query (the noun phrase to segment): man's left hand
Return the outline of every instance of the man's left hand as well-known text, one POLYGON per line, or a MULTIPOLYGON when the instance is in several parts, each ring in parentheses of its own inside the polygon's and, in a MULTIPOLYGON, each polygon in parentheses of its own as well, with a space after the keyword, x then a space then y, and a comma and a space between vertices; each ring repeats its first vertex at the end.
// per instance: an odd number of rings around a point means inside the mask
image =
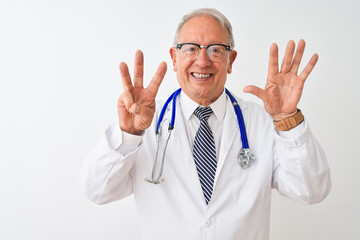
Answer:
POLYGON ((295 45, 294 41, 289 41, 286 50, 281 67, 280 72, 278 65, 278 47, 274 42, 270 49, 269 64, 267 81, 264 89, 254 86, 248 86, 244 88, 244 92, 253 94, 261 99, 264 103, 266 111, 272 116, 273 120, 278 121, 297 113, 297 105, 301 97, 305 81, 313 69, 316 64, 318 59, 318 55, 314 54, 299 76, 298 71, 305 47, 305 40, 300 40, 294 56, 295 45))

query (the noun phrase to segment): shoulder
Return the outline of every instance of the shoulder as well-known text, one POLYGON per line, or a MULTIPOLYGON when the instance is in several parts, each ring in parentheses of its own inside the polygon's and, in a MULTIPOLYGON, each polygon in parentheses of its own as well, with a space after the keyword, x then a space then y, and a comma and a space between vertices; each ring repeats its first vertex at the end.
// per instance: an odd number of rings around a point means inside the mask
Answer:
POLYGON ((234 96, 238 102, 240 106, 242 113, 246 130, 249 143, 254 153, 261 152, 268 152, 272 151, 272 144, 274 140, 273 136, 274 130, 274 126, 273 121, 270 115, 268 114, 263 106, 254 102, 246 101, 236 96, 234 96))
POLYGON ((233 95, 237 101, 241 109, 246 129, 248 133, 252 139, 266 139, 271 136, 274 129, 273 119, 271 117, 265 110, 264 106, 253 102, 243 100, 237 96, 233 95))
POLYGON ((233 94, 234 97, 237 101, 241 109, 244 116, 244 117, 259 118, 263 119, 264 120, 268 120, 272 121, 272 119, 270 115, 266 112, 264 106, 261 105, 253 102, 243 100, 243 99, 233 94))
POLYGON ((163 99, 156 99, 156 111, 161 111, 162 107, 164 106, 165 102, 163 99))

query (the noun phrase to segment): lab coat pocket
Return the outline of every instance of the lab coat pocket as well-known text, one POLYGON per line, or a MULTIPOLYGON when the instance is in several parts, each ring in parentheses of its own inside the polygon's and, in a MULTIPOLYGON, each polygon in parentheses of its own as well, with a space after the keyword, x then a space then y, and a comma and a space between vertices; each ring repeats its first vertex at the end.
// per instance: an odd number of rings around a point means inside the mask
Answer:
POLYGON ((265 153, 255 154, 256 160, 248 169, 241 168, 237 160, 234 163, 234 172, 233 179, 234 193, 235 201, 242 204, 247 203, 254 203, 264 199, 271 190, 271 179, 270 162, 271 158, 269 153, 265 153))

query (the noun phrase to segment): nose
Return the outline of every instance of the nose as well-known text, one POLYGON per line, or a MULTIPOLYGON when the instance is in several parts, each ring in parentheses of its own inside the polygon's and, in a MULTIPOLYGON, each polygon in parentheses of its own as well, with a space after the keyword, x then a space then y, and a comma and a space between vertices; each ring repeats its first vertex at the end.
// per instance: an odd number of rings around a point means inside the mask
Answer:
POLYGON ((210 60, 208 55, 207 52, 206 48, 201 48, 199 53, 195 62, 198 66, 203 67, 207 67, 211 65, 211 60, 210 60))

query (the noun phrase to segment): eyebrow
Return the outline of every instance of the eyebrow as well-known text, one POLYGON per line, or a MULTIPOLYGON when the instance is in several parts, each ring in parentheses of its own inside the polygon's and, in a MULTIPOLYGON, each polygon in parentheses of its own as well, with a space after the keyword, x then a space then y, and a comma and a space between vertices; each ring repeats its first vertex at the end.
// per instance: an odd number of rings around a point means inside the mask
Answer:
MULTIPOLYGON (((205 46, 214 44, 218 44, 229 45, 226 43, 224 43, 216 41, 212 41, 205 45, 203 45, 195 41, 183 41, 183 43, 189 43, 196 44, 201 46, 205 46)), ((182 43, 177 43, 180 44, 182 43)))

